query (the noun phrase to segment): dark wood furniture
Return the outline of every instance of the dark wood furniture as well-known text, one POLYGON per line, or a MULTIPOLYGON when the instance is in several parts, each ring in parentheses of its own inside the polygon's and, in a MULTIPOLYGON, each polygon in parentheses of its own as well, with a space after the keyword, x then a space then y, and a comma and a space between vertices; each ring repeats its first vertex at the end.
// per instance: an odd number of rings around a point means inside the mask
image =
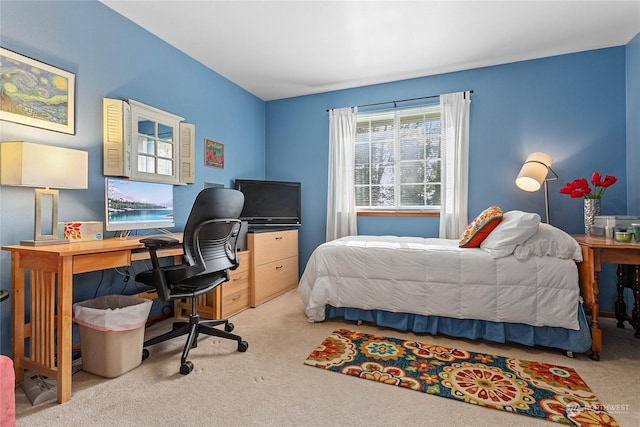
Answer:
POLYGON ((628 321, 635 331, 634 337, 640 338, 640 265, 630 265, 618 264, 617 273, 617 297, 615 305, 615 315, 618 322, 617 326, 624 329, 624 321, 628 321), (625 287, 631 289, 634 296, 634 304, 631 315, 627 314, 626 304, 624 300, 624 291, 625 287))

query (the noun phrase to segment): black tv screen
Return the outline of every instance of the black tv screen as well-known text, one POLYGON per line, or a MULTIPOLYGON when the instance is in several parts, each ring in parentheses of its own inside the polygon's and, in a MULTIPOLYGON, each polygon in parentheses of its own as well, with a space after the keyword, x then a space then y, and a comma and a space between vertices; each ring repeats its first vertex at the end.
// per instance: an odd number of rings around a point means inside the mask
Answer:
POLYGON ((241 214, 241 219, 248 222, 250 227, 291 226, 301 226, 301 184, 297 182, 258 180, 235 179, 235 188, 243 193, 245 197, 244 207, 241 214))

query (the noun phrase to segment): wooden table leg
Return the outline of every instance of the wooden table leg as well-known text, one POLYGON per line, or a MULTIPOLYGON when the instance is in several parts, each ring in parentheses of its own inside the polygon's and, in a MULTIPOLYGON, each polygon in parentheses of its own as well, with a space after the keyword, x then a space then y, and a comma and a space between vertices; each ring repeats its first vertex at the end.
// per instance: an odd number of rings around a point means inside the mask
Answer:
POLYGON ((634 338, 640 338, 640 265, 635 265, 633 268, 633 285, 634 303, 634 307, 632 311, 631 323, 635 331, 634 338))
POLYGON ((594 360, 599 360, 599 354, 602 349, 602 332, 599 326, 599 297, 598 276, 601 269, 599 254, 596 254, 593 249, 585 245, 581 245, 583 260, 578 266, 580 279, 580 291, 585 305, 589 310, 591 315, 591 319, 589 323, 592 341, 590 358, 594 360))
POLYGON ((58 308, 57 363, 57 399, 60 404, 71 400, 72 388, 72 309, 73 262, 71 257, 64 257, 60 259, 58 278, 58 308))
POLYGON ((23 361, 25 353, 24 344, 25 346, 25 295, 24 291, 25 285, 25 272, 20 265, 20 252, 11 252, 11 319, 12 341, 12 352, 15 374, 15 381, 17 385, 24 380, 24 374, 23 361))
POLYGON ((591 309, 591 325, 590 323, 592 339, 591 359, 596 361, 600 360, 599 354, 602 350, 602 332, 599 326, 599 288, 598 283, 599 275, 599 271, 594 271, 593 293, 594 299, 591 309))
POLYGON ((626 305, 624 299, 624 290, 625 286, 624 281, 624 268, 622 264, 618 264, 616 274, 616 282, 617 294, 615 306, 615 315, 617 322, 617 328, 624 328, 624 321, 627 320, 627 316, 626 305))

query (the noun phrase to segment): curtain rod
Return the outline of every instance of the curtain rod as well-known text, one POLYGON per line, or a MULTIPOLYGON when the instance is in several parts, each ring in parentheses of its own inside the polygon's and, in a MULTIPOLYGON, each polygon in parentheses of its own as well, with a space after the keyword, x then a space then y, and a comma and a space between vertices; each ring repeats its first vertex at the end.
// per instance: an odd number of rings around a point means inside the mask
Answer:
MULTIPOLYGON (((374 106, 388 104, 393 103, 395 109, 397 103, 404 102, 434 98, 441 96, 439 95, 430 95, 432 96, 427 96, 414 98, 390 101, 375 103, 360 105, 356 107, 360 108, 374 106)), ((464 91, 464 92, 468 92, 471 94, 475 92, 472 90, 464 91)), ((332 109, 326 109, 327 112, 331 110, 332 109)))

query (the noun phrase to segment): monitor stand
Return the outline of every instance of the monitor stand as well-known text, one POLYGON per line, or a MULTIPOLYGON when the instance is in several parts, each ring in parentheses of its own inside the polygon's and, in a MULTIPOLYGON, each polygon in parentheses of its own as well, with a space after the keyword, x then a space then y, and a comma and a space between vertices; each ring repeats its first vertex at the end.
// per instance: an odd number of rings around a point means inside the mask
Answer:
POLYGON ((123 230, 118 233, 116 237, 123 240, 128 239, 138 239, 142 238, 155 236, 159 235, 174 234, 170 231, 162 228, 156 228, 158 229, 153 229, 155 232, 150 231, 146 233, 142 234, 131 235, 131 230, 123 230))

